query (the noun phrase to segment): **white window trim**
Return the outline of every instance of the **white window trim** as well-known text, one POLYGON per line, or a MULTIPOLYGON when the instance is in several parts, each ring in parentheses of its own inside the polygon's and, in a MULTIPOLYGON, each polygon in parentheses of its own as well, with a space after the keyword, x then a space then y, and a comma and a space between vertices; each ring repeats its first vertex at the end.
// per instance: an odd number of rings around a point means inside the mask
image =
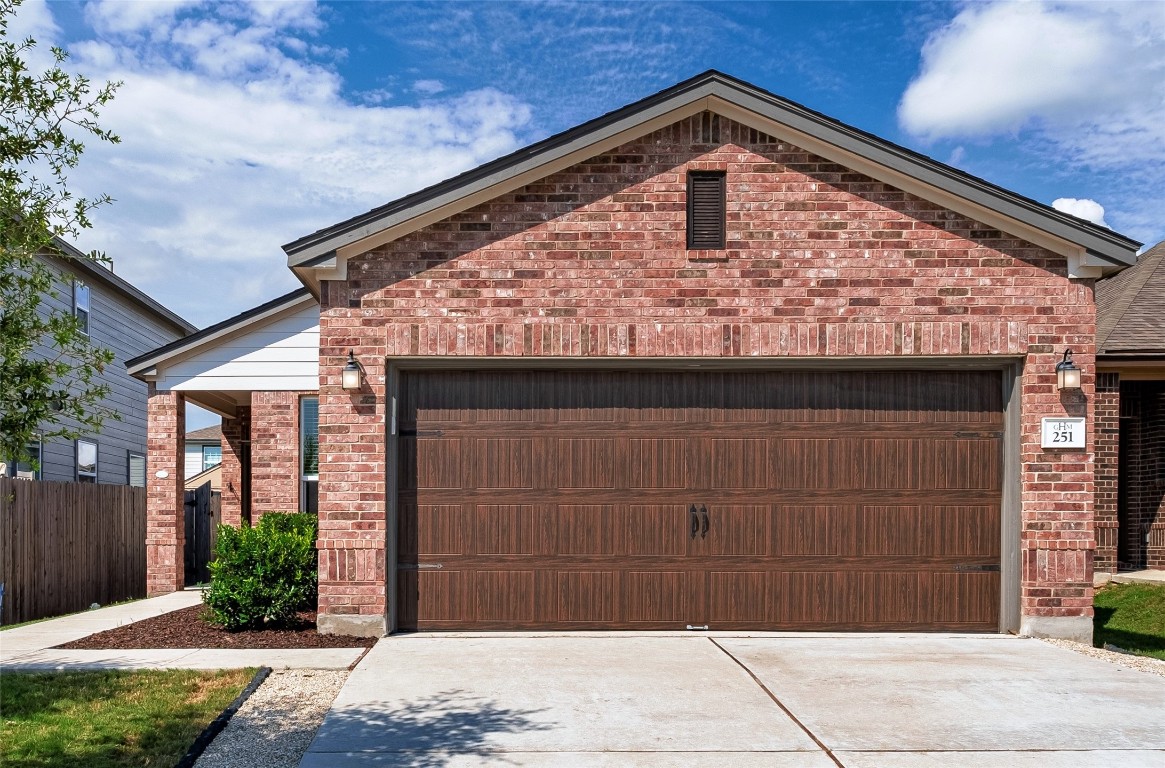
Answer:
POLYGON ((299 511, 306 511, 307 493, 307 484, 313 482, 318 484, 319 449, 318 430, 318 396, 305 396, 300 398, 299 407, 299 459, 298 463, 299 473, 299 511), (317 472, 312 474, 304 473, 304 460, 306 437, 304 426, 304 403, 309 400, 315 400, 317 409, 317 430, 316 434, 317 472))
POLYGON ((132 487, 146 487, 147 478, 146 477, 146 459, 145 454, 133 451, 127 451, 127 467, 126 484, 132 487), (140 486, 134 486, 132 482, 132 460, 139 457, 143 463, 143 484, 140 486))
POLYGON ((75 481, 80 481, 82 477, 92 477, 94 485, 98 482, 99 462, 99 444, 95 441, 83 439, 78 439, 74 441, 74 459, 75 481), (93 470, 92 474, 86 473, 82 474, 80 460, 80 447, 82 443, 91 444, 94 448, 94 457, 93 470))
POLYGON ((91 290, 87 284, 79 280, 73 280, 73 313, 74 317, 79 317, 78 313, 82 310, 85 314, 85 322, 84 329, 79 332, 86 336, 91 336, 91 332, 92 314, 91 310, 92 298, 91 290), (80 292, 77 288, 84 288, 86 299, 84 308, 80 306, 80 292))

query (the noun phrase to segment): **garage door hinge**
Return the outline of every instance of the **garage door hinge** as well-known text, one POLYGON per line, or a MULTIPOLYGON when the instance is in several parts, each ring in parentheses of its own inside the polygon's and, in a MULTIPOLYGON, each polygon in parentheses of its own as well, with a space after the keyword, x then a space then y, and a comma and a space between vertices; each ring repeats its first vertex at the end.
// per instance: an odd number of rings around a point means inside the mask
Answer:
POLYGON ((1003 437, 1003 432, 961 432, 954 432, 953 437, 957 439, 999 439, 1003 437))
POLYGON ((421 564, 411 563, 413 564, 398 564, 397 570, 419 570, 442 569, 444 564, 433 564, 429 563, 421 564))
POLYGON ((974 565, 964 564, 962 565, 956 565, 953 569, 957 572, 1000 572, 1001 568, 999 564, 981 565, 974 565))

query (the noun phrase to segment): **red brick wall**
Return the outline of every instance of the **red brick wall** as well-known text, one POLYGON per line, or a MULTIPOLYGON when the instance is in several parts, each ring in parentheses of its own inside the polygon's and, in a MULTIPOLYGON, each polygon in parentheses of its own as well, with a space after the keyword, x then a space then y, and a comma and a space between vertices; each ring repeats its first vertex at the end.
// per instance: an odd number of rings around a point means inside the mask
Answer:
POLYGON ((252 519, 256 522, 265 513, 275 511, 298 511, 300 507, 300 489, 299 404, 301 396, 316 393, 312 392, 277 392, 252 392, 250 433, 251 439, 252 498, 252 519))
POLYGON ((244 489, 243 453, 250 438, 250 407, 243 406, 236 409, 236 418, 222 420, 221 504, 222 523, 239 527, 243 519, 244 505, 244 489))
POLYGON ((1094 437, 1095 522, 1097 533, 1095 568, 1100 571, 1113 572, 1117 571, 1117 537, 1119 532, 1118 513, 1118 494, 1120 423, 1120 376, 1116 373, 1097 373, 1094 437))
POLYGON ((1126 465, 1121 469, 1124 488, 1124 508, 1121 518, 1121 567, 1165 569, 1165 383, 1156 381, 1127 381, 1120 384, 1121 411, 1125 417, 1121 425, 1121 439, 1125 444, 1126 465))
POLYGON ((321 305, 321 612, 384 616, 385 466, 385 356, 629 357, 874 356, 998 355, 1022 358, 1023 614, 1033 616, 1085 616, 1091 613, 1091 563, 1094 541, 1090 452, 1045 451, 1038 446, 1041 415, 1092 415, 1094 310, 1091 280, 1068 280, 1064 258, 727 120, 694 117, 350 260, 346 281, 326 282, 321 305), (723 252, 693 252, 685 248, 685 175, 688 169, 728 171, 728 245, 723 252), (1081 398, 1062 398, 1055 386, 1054 366, 1067 346, 1085 373, 1081 398), (351 347, 367 369, 367 390, 353 397, 339 388, 339 372, 351 347))
POLYGON ((154 383, 148 385, 147 493, 146 547, 147 569, 147 596, 170 593, 184 588, 184 494, 185 400, 178 392, 157 392, 154 383))

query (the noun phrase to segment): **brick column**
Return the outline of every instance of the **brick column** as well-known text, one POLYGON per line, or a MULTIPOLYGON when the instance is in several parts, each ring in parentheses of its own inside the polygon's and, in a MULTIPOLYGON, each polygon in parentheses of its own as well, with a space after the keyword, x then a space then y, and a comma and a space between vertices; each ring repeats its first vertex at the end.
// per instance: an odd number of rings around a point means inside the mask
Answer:
POLYGON ((386 633, 387 594, 386 553, 385 444, 386 413, 383 329, 364 325, 360 311, 349 308, 346 301, 339 307, 328 307, 327 300, 337 285, 330 282, 321 313, 320 374, 319 577, 319 610, 317 622, 320 633, 380 636, 386 633), (351 347, 365 369, 364 388, 358 393, 341 389, 340 374, 351 347))
POLYGON ((250 440, 250 406, 241 406, 236 409, 236 418, 222 420, 221 506, 222 522, 227 525, 240 526, 243 518, 243 493, 245 488, 242 459, 244 444, 250 440))
POLYGON ((291 391, 252 392, 251 419, 251 458, 252 522, 257 522, 264 513, 275 512, 299 511, 300 479, 299 452, 299 400, 302 393, 291 391))
POLYGON ((147 519, 146 526, 147 595, 154 596, 181 590, 184 586, 184 487, 185 399, 179 392, 157 392, 155 384, 150 382, 148 392, 147 519))
POLYGON ((1119 531, 1118 512, 1119 445, 1120 439, 1120 377, 1118 373, 1097 373, 1095 405, 1094 450, 1095 516, 1097 540, 1094 570, 1111 573, 1117 570, 1117 539, 1119 531))

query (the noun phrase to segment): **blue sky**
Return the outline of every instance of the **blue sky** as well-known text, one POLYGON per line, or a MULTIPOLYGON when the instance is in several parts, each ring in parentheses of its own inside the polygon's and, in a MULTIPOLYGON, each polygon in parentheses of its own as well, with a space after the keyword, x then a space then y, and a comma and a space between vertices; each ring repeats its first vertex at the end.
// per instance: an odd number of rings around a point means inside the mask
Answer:
POLYGON ((120 274, 201 327, 296 287, 279 245, 642 97, 713 67, 1028 196, 1104 222, 1124 234, 1151 243, 1165 238, 1165 2, 1089 3, 535 3, 371 3, 37 2, 27 0, 10 32, 68 48, 76 71, 125 82, 103 121, 122 135, 121 146, 91 148, 73 178, 83 194, 110 193, 116 200, 77 245, 105 250, 120 274))

